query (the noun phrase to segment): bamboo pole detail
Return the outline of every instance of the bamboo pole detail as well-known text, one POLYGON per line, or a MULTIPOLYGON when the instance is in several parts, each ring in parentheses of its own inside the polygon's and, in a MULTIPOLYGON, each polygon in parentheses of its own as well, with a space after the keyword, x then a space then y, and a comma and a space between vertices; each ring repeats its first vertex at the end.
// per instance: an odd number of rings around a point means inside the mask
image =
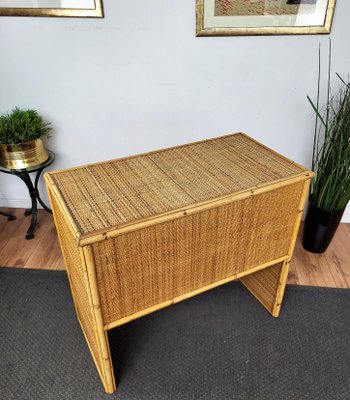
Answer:
POLYGON ((104 331, 104 327, 103 318, 96 276, 93 252, 91 246, 83 247, 83 252, 91 294, 94 316, 96 323, 98 341, 101 353, 102 364, 104 380, 103 383, 107 393, 113 393, 116 389, 116 385, 113 370, 113 366, 111 358, 107 332, 104 331))

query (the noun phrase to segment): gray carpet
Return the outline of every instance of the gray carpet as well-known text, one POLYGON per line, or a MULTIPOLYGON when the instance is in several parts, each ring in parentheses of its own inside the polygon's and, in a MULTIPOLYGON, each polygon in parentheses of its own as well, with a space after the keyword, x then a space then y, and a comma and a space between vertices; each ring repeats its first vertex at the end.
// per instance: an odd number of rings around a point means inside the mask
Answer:
POLYGON ((111 347, 119 385, 118 391, 113 395, 105 395, 75 316, 65 273, 0 268, 0 400, 32 400, 81 399, 166 400, 170 399, 193 400, 207 399, 272 400, 325 400, 350 399, 350 290, 288 286, 280 319, 273 319, 239 283, 228 284, 118 328, 110 332, 111 347))

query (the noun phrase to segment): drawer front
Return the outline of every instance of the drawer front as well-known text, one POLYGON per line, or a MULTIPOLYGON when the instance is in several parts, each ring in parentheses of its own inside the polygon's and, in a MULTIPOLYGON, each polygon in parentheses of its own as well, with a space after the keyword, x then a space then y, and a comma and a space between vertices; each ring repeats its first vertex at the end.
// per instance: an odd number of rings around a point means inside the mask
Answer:
POLYGON ((130 315, 195 290, 287 255, 291 242, 305 181, 297 183, 190 215, 125 234, 92 245, 95 260, 97 277, 105 326, 109 324, 130 315))

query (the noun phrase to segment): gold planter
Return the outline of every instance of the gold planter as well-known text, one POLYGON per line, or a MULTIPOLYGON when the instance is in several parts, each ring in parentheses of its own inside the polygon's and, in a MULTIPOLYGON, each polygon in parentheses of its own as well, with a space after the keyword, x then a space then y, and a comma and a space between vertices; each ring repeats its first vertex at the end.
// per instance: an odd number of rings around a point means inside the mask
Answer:
POLYGON ((1 166, 10 169, 20 169, 33 167, 42 163, 46 161, 49 157, 47 152, 44 147, 43 143, 41 139, 37 139, 28 142, 16 144, 0 144, 0 162, 1 166))

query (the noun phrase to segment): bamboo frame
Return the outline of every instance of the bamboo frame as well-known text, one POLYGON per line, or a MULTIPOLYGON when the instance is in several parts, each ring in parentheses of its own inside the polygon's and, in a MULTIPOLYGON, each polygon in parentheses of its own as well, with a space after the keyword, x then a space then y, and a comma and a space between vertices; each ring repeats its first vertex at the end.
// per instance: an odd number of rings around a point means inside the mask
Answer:
POLYGON ((171 212, 159 215, 150 219, 145 219, 139 223, 126 224, 115 229, 111 228, 110 230, 105 229, 100 232, 96 231, 92 234, 84 234, 79 236, 78 241, 79 246, 83 246, 112 238, 124 234, 162 223, 167 222, 203 211, 212 209, 236 201, 243 200, 247 198, 281 188, 304 180, 312 175, 308 172, 300 175, 294 178, 277 181, 275 184, 267 185, 246 191, 238 192, 233 195, 226 196, 209 202, 199 203, 185 209, 171 211, 171 212))
POLYGON ((204 0, 196 0, 196 36, 240 36, 263 35, 294 35, 317 34, 329 34, 331 30, 336 0, 329 0, 324 24, 323 26, 312 26, 290 27, 252 27, 240 28, 236 27, 224 28, 204 28, 204 0))
MULTIPOLYGON (((74 303, 81 326, 89 348, 106 392, 112 393, 116 390, 116 386, 111 355, 108 338, 108 330, 112 329, 128 322, 234 280, 239 279, 266 309, 275 317, 279 315, 287 278, 290 261, 292 255, 306 197, 313 173, 294 163, 304 171, 284 179, 280 179, 245 190, 216 198, 211 201, 197 202, 186 208, 156 215, 151 218, 117 227, 82 235, 61 194, 52 177, 55 172, 45 174, 45 179, 64 258, 74 303), (210 283, 176 295, 168 300, 160 302, 149 307, 143 307, 125 317, 120 317, 110 322, 107 318, 101 297, 105 290, 101 280, 101 267, 96 260, 95 245, 103 241, 114 240, 122 235, 126 235, 132 232, 159 226, 170 223, 182 218, 190 218, 194 215, 225 206, 267 193, 274 192, 292 185, 297 185, 293 193, 297 193, 295 211, 294 224, 288 222, 288 231, 292 231, 291 240, 286 253, 278 257, 258 265, 253 265, 232 275, 220 278, 210 283), (74 281, 77 277, 71 271, 72 262, 77 262, 66 247, 66 241, 72 239, 72 244, 78 253, 79 265, 74 265, 73 270, 78 269, 81 276, 88 301, 89 313, 92 317, 89 325, 83 322, 81 310, 82 305, 74 281), (69 239, 63 240, 64 230, 69 239), (266 293, 270 299, 266 301, 266 293), (58 219, 58 212, 62 216, 58 219), (90 341, 94 337, 94 344, 90 341)), ((289 161, 276 153, 265 147, 282 160, 289 161)))
POLYGON ((291 260, 288 260, 284 262, 280 276, 278 287, 276 295, 275 302, 273 306, 272 315, 273 317, 277 317, 279 316, 283 298, 287 281, 291 260))
POLYGON ((269 302, 266 298, 266 293, 264 293, 267 288, 267 284, 265 284, 265 280, 269 285, 268 279, 267 279, 271 269, 262 270, 256 274, 250 274, 240 279, 242 283, 248 290, 266 309, 273 317, 278 317, 280 312, 281 307, 284 293, 288 276, 288 273, 291 260, 288 258, 281 263, 276 264, 281 264, 280 271, 277 278, 276 283, 276 288, 273 294, 273 300, 269 302))
MULTIPOLYGON (((66 252, 60 234, 58 235, 66 268, 67 275, 71 290, 73 302, 77 313, 77 317, 85 338, 94 362, 96 366, 105 390, 108 393, 113 393, 116 389, 116 385, 113 371, 113 367, 109 345, 108 336, 104 329, 103 323, 103 319, 96 280, 96 275, 93 255, 91 246, 79 247, 80 260, 84 275, 84 280, 90 306, 90 311, 93 316, 93 327, 94 333, 97 338, 100 356, 102 363, 102 370, 88 339, 87 333, 81 320, 79 310, 79 306, 77 301, 66 252)), ((61 202, 55 203, 53 199, 55 195, 50 184, 47 180, 48 194, 51 205, 54 207, 54 204, 61 208, 61 211, 66 211, 66 209, 61 202)), ((67 213, 63 212, 63 215, 70 229, 72 229, 72 222, 67 213)), ((58 229, 58 233, 60 233, 59 226, 55 212, 53 212, 54 220, 55 224, 58 229)))
MULTIPOLYGON (((80 233, 76 224, 71 216, 69 211, 56 187, 51 178, 50 173, 45 173, 44 178, 46 186, 48 189, 50 204, 54 204, 54 200, 57 202, 63 213, 66 219, 67 224, 71 232, 75 237, 79 246, 80 233)), ((57 226, 56 220, 55 220, 56 226, 57 226)), ((55 216, 54 214, 54 220, 55 216)))
MULTIPOLYGON (((256 140, 245 133, 241 131, 236 131, 238 132, 217 135, 210 138, 199 140, 189 143, 181 144, 164 148, 149 151, 142 153, 121 157, 111 159, 100 162, 95 162, 83 165, 84 166, 78 166, 57 170, 54 171, 55 174, 62 172, 73 171, 81 168, 86 167, 108 163, 114 161, 129 160, 140 157, 150 155, 162 153, 172 150, 189 147, 193 145, 202 144, 220 139, 228 138, 233 135, 240 135, 259 145, 261 147, 276 155, 280 158, 302 169, 306 172, 314 173, 312 171, 308 171, 305 167, 298 163, 289 159, 281 154, 272 149, 256 140)), ((47 174, 51 174, 49 171, 47 174)))
MULTIPOLYGON (((170 221, 174 219, 179 218, 235 201, 242 200, 246 198, 280 188, 307 179, 312 179, 315 174, 311 171, 307 170, 301 165, 293 161, 255 140, 243 132, 237 132, 236 135, 240 135, 257 144, 271 153, 305 171, 290 178, 275 180, 266 184, 259 185, 248 190, 242 190, 226 196, 222 196, 210 201, 193 203, 190 207, 179 209, 174 209, 167 213, 160 214, 148 219, 143 219, 141 223, 124 224, 117 227, 112 227, 98 231, 97 229, 91 234, 82 234, 77 227, 69 212, 61 195, 50 175, 68 171, 74 171, 83 167, 72 167, 62 170, 57 170, 53 172, 49 172, 44 175, 46 184, 51 187, 57 200, 65 210, 69 218, 69 223, 72 230, 75 234, 78 246, 83 246, 105 240, 130 232, 160 223, 170 221)), ((233 133, 193 142, 188 144, 183 144, 138 154, 100 162, 87 164, 84 167, 94 166, 114 161, 130 160, 138 157, 157 154, 170 150, 185 148, 189 146, 214 141, 218 139, 232 136, 233 133)))
POLYGON ((93 252, 91 246, 85 246, 82 251, 86 267, 87 267, 87 273, 89 284, 95 321, 96 321, 96 329, 103 365, 103 372, 104 378, 103 382, 107 393, 113 393, 116 389, 116 385, 113 370, 113 366, 110 353, 110 349, 107 334, 104 330, 103 318, 100 301, 98 286, 97 284, 95 266, 93 252))
POLYGON ((303 190, 298 209, 298 214, 296 218, 291 241, 288 253, 288 258, 284 260, 282 265, 280 274, 279 279, 278 287, 276 291, 274 303, 272 305, 267 303, 256 288, 254 284, 253 285, 248 281, 250 280, 240 279, 245 286, 262 305, 270 312, 273 317, 277 317, 279 316, 288 275, 291 259, 294 249, 299 230, 304 207, 309 190, 311 179, 307 179, 304 184, 303 190))
MULTIPOLYGON (((125 224, 115 228, 113 227, 99 231, 95 231, 91 234, 81 234, 75 224, 68 211, 60 194, 50 176, 50 172, 45 174, 45 183, 51 187, 55 197, 65 210, 69 218, 68 219, 69 224, 76 237, 78 246, 83 246, 102 241, 127 233, 165 222, 167 222, 206 210, 236 201, 242 200, 253 196, 274 190, 299 182, 306 180, 310 180, 315 174, 311 171, 307 171, 289 179, 282 179, 268 185, 263 185, 260 187, 235 193, 231 195, 221 197, 209 202, 197 203, 192 206, 185 209, 174 210, 170 212, 158 215, 149 219, 145 219, 139 223, 125 224)), ((306 192, 304 201, 308 193, 306 192)))
POLYGON ((311 182, 311 179, 307 179, 305 182, 302 195, 301 197, 299 206, 298 215, 295 222, 295 225, 291 242, 290 247, 288 253, 289 256, 292 257, 294 251, 295 245, 297 238, 303 213, 304 212, 304 208, 309 191, 310 186, 311 182))
MULTIPOLYGON (((98 337, 99 334, 98 331, 97 321, 95 313, 95 308, 92 296, 91 286, 89 282, 88 272, 87 267, 87 262, 84 254, 84 250, 81 248, 79 251, 82 266, 84 274, 84 279, 87 290, 88 298, 91 312, 94 316, 93 323, 93 328, 95 336, 98 337)), ((102 382, 105 390, 108 393, 112 393, 108 383, 106 379, 106 374, 104 370, 100 368, 100 364, 97 360, 96 356, 89 342, 87 334, 85 331, 83 324, 79 316, 79 309, 78 307, 77 312, 78 319, 83 332, 91 354, 94 362, 96 366, 102 382)), ((77 309, 77 304, 74 293, 73 287, 71 284, 73 298, 74 304, 77 309)), ((100 341, 98 341, 99 351, 102 356, 102 347, 100 341)))
POLYGON ((265 269, 279 263, 287 261, 289 258, 286 256, 280 258, 258 266, 250 269, 249 271, 245 271, 241 273, 236 274, 193 291, 173 298, 172 300, 164 302, 155 306, 147 308, 129 316, 118 320, 114 322, 104 326, 104 328, 106 331, 117 327, 154 312, 170 306, 183 301, 200 294, 212 289, 223 285, 246 276, 250 275, 265 269))

